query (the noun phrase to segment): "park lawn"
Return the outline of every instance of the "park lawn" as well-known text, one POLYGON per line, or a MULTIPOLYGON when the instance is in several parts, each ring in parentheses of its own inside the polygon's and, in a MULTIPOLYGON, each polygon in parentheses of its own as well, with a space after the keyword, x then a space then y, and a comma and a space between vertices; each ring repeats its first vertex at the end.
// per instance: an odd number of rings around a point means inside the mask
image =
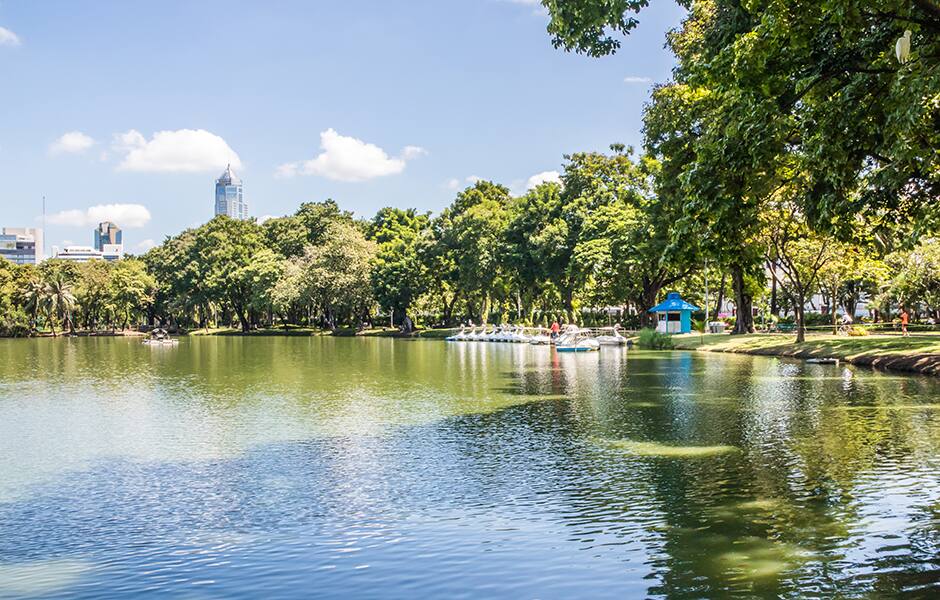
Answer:
POLYGON ((680 349, 797 357, 802 358, 837 358, 849 363, 875 366, 895 370, 911 371, 929 374, 940 374, 940 334, 913 334, 909 337, 883 334, 855 337, 826 334, 808 334, 805 343, 796 344, 794 334, 755 334, 734 336, 726 334, 687 334, 673 338, 675 348, 680 349))

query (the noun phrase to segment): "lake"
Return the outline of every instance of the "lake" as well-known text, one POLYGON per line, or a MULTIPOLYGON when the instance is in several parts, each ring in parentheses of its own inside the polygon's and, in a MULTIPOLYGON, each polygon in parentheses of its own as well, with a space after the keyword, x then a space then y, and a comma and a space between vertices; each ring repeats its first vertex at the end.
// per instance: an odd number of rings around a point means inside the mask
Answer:
POLYGON ((132 338, 0 340, 0 597, 60 598, 231 597, 594 598, 809 597, 936 597, 940 592, 940 384, 932 379, 761 357, 603 348, 599 353, 559 355, 546 346, 318 337, 194 337, 174 347, 149 347, 132 338))

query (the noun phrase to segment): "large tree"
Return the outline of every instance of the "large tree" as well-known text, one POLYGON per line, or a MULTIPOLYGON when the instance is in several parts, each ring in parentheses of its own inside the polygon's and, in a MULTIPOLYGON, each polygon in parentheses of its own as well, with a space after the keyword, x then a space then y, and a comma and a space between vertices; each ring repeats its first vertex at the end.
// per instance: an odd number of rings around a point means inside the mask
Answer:
POLYGON ((382 208, 368 225, 368 237, 377 243, 377 250, 371 274, 374 293, 379 306, 389 312, 392 327, 396 321, 404 323, 412 322, 407 316, 416 299, 429 289, 431 280, 420 254, 422 245, 431 236, 429 215, 418 213, 413 209, 382 208))

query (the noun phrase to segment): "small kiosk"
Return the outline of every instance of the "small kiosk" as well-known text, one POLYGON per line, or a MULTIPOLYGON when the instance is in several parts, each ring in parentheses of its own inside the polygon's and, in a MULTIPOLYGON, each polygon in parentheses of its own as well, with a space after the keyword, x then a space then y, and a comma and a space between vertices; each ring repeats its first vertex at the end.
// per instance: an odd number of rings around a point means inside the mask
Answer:
POLYGON ((648 312, 657 314, 657 324, 656 331, 668 334, 689 333, 692 331, 691 322, 691 313, 700 309, 699 308, 683 300, 677 292, 669 292, 665 301, 651 308, 648 312))

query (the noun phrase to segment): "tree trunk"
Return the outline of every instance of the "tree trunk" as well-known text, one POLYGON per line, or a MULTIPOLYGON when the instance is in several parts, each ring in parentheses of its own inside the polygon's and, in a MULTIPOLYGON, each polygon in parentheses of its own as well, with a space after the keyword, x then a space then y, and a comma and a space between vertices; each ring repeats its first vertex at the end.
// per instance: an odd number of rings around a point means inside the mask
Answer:
POLYGON ((845 298, 843 303, 843 307, 848 315, 854 320, 858 301, 854 296, 850 295, 845 298))
POLYGON ((833 293, 830 303, 831 323, 832 325, 833 335, 838 335, 838 327, 837 312, 836 308, 837 302, 836 297, 833 293))
POLYGON ((774 271, 771 269, 772 276, 771 277, 772 286, 771 291, 770 310, 771 316, 777 316, 777 279, 774 271))
POLYGON ((641 297, 639 300, 640 308, 639 312, 640 328, 653 327, 655 329, 656 323, 653 316, 649 313, 649 309, 656 305, 657 297, 661 289, 660 286, 650 283, 648 279, 644 278, 643 283, 643 289, 641 297))
POLYGON ((571 324, 575 323, 574 315, 573 302, 573 290, 569 288, 566 291, 564 295, 564 306, 566 314, 567 322, 571 324))
POLYGON ((754 329, 752 311, 752 298, 746 291, 744 277, 744 269, 737 265, 731 267, 732 279, 732 283, 735 296, 736 315, 735 326, 731 334, 741 334, 754 333, 754 329))
POLYGON ((480 321, 481 325, 487 325, 490 308, 490 298, 489 293, 485 293, 483 297, 483 301, 481 306, 480 315, 480 321))
POLYGON ((801 293, 798 298, 798 303, 795 309, 796 321, 796 343, 801 343, 805 342, 804 308, 805 304, 805 299, 801 293))
POLYGON ((724 301, 724 293, 727 281, 727 273, 723 272, 720 286, 719 286, 717 299, 716 306, 714 313, 716 320, 720 314, 722 305, 724 301))

